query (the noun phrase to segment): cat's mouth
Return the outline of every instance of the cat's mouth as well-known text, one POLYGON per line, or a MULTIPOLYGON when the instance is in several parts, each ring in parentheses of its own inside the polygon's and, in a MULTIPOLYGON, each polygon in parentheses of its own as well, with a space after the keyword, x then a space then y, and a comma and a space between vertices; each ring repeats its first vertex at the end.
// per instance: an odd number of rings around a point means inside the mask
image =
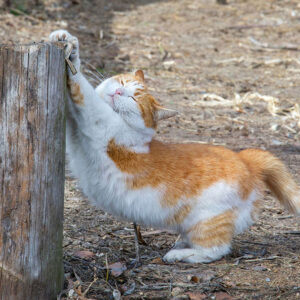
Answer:
POLYGON ((116 106, 115 103, 115 94, 110 94, 108 95, 110 100, 109 103, 112 108, 115 112, 119 113, 119 111, 116 106))
POLYGON ((109 103, 112 108, 114 108, 115 105, 114 100, 114 94, 108 94, 109 99, 109 103))

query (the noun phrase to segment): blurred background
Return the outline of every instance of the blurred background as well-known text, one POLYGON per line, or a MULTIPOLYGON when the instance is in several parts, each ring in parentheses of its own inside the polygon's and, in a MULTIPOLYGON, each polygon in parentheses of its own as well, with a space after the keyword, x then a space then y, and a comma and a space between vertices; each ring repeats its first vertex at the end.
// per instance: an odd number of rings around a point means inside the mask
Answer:
MULTIPOLYGON (((144 69, 149 88, 162 104, 181 112, 176 118, 165 121, 158 128, 158 139, 171 142, 211 143, 226 146, 234 150, 255 147, 270 150, 283 160, 300 183, 300 113, 299 102, 300 50, 300 2, 296 0, 160 0, 43 0, 0 0, 0 43, 7 44, 46 41, 50 32, 57 29, 66 29, 79 38, 82 69, 94 86, 104 78, 119 73, 139 69, 144 69)), ((130 264, 135 255, 133 233, 131 224, 118 221, 100 210, 89 206, 87 200, 79 191, 75 180, 67 175, 66 186, 64 246, 66 282, 63 298, 76 299, 116 299, 120 293, 127 299, 300 299, 300 248, 299 223, 275 202, 271 195, 267 194, 262 204, 263 210, 257 223, 246 233, 235 239, 232 254, 218 262, 207 265, 192 266, 185 264, 164 265, 160 258, 175 241, 176 237, 173 233, 143 228, 142 232, 146 245, 141 246, 143 265, 135 270, 130 269, 130 264), (118 262, 120 274, 110 273, 108 281, 105 266, 118 262)))

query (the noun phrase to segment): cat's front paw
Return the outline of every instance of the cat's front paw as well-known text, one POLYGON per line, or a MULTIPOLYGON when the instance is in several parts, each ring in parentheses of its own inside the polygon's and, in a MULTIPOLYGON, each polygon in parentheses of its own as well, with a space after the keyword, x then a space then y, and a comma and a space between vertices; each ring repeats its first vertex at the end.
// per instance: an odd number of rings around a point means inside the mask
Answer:
POLYGON ((68 45, 66 45, 66 51, 68 52, 69 47, 71 46, 72 48, 69 59, 74 65, 78 72, 80 67, 79 52, 79 43, 77 37, 71 35, 68 31, 64 30, 57 30, 52 32, 49 36, 50 43, 51 42, 58 42, 60 41, 68 43, 68 45))

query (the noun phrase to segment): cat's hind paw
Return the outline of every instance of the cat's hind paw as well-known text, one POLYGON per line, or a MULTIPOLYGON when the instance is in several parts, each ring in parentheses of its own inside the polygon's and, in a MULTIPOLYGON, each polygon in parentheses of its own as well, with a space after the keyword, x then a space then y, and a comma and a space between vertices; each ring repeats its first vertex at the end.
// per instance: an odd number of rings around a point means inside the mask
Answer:
POLYGON ((194 255, 194 253, 193 249, 171 249, 163 258, 163 260, 166 262, 171 263, 179 261, 187 261, 189 257, 194 255))
POLYGON ((221 245, 223 246, 218 246, 210 248, 195 249, 193 248, 177 249, 173 249, 168 252, 163 258, 164 262, 172 263, 177 261, 181 261, 189 263, 208 263, 219 259, 223 256, 229 253, 230 249, 230 245, 221 245))

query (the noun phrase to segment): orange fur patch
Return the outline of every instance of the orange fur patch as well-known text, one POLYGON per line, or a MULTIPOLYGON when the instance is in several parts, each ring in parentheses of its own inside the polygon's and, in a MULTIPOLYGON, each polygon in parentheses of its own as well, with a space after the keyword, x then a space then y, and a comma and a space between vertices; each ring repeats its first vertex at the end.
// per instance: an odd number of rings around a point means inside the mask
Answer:
POLYGON ((254 220, 256 220, 260 209, 260 205, 261 199, 259 199, 253 202, 253 208, 251 212, 251 218, 254 220))
POLYGON ((79 84, 71 80, 68 80, 68 84, 67 84, 69 89, 71 98, 74 103, 78 105, 83 105, 84 103, 84 97, 82 93, 81 92, 79 84))
POLYGON ((121 171, 133 175, 132 178, 127 179, 128 188, 133 189, 139 189, 148 186, 155 187, 162 186, 165 190, 162 205, 167 207, 176 205, 179 199, 184 197, 190 199, 198 195, 205 189, 217 182, 222 180, 230 184, 236 185, 240 192, 241 196, 245 199, 254 187, 254 181, 252 176, 247 167, 239 157, 237 153, 223 147, 207 145, 191 144, 167 144, 154 140, 149 145, 150 150, 149 153, 136 153, 123 146, 117 145, 113 139, 108 144, 107 153, 121 171))
POLYGON ((219 246, 224 245, 230 243, 233 236, 234 230, 234 224, 235 214, 233 210, 229 210, 224 213, 211 218, 208 220, 199 222, 191 228, 188 232, 190 233, 191 237, 190 239, 192 244, 201 246, 206 248, 210 248, 214 246, 219 246))
POLYGON ((172 217, 168 218, 166 222, 168 225, 181 224, 185 219, 191 211, 192 209, 192 207, 190 205, 186 204, 184 205, 178 209, 178 210, 172 217))
POLYGON ((299 212, 300 202, 299 196, 300 192, 299 188, 284 164, 276 157, 267 151, 256 149, 248 149, 241 151, 238 155, 244 162, 255 178, 260 184, 260 188, 262 188, 262 183, 265 183, 266 185, 273 193, 283 205, 288 208, 290 212, 296 213, 299 212))
POLYGON ((138 97, 138 103, 140 111, 146 127, 151 128, 156 128, 157 124, 155 120, 155 115, 156 107, 158 106, 158 102, 149 94, 145 94, 138 97))

